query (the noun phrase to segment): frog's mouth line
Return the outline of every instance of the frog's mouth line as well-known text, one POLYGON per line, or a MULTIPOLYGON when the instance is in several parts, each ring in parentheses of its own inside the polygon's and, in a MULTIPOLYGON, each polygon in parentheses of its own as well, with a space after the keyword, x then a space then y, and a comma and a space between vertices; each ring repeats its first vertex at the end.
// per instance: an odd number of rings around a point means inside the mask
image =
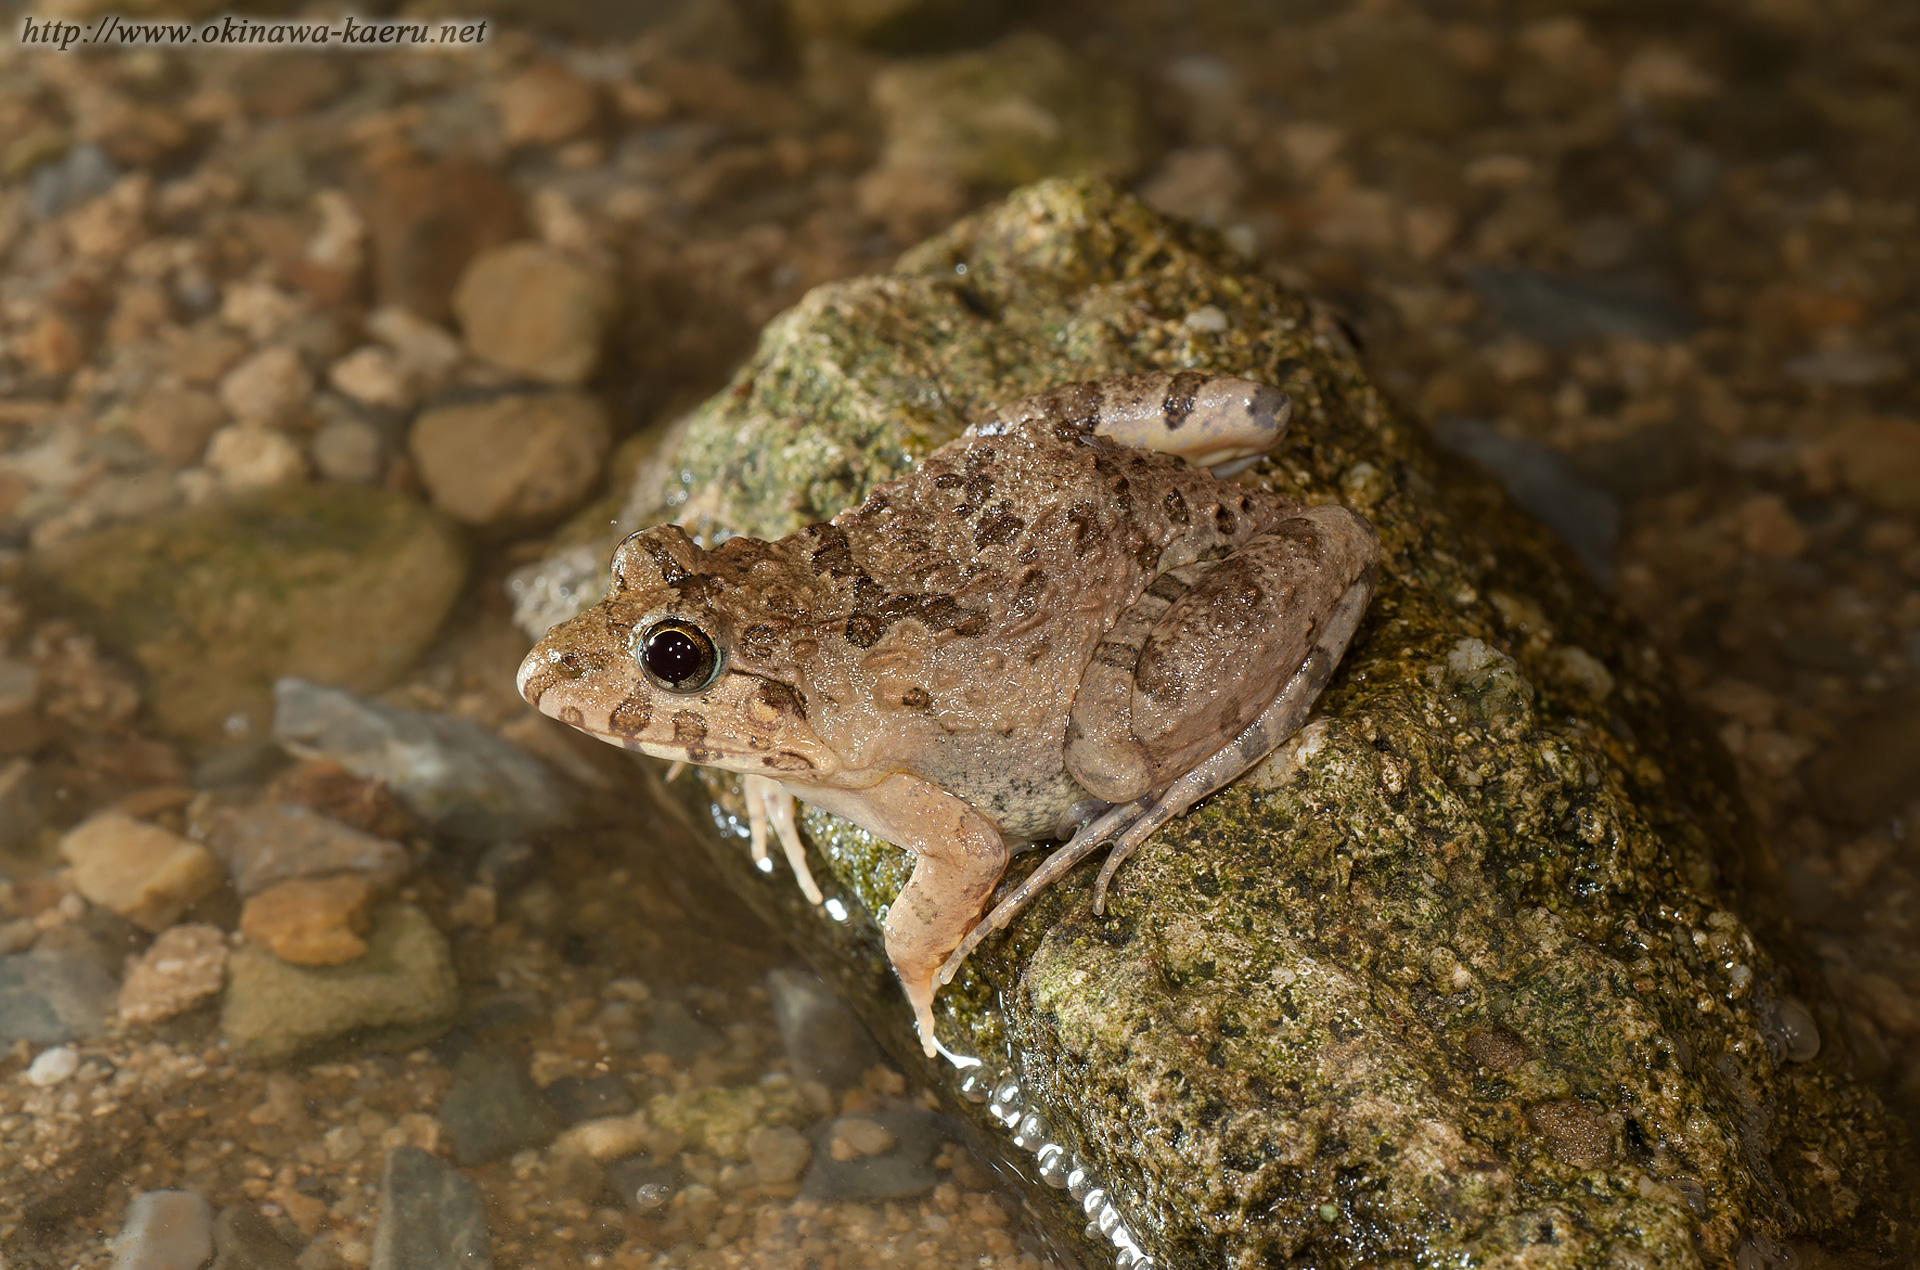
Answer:
POLYGON ((729 706, 706 693, 677 698, 651 690, 643 683, 635 683, 636 691, 612 702, 613 693, 598 685, 582 682, 582 675, 563 664, 530 657, 521 667, 516 682, 523 697, 542 713, 608 743, 659 758, 722 768, 777 779, 800 777, 820 770, 815 760, 793 748, 739 741, 729 734, 714 736, 706 718, 711 710, 727 710, 729 706))

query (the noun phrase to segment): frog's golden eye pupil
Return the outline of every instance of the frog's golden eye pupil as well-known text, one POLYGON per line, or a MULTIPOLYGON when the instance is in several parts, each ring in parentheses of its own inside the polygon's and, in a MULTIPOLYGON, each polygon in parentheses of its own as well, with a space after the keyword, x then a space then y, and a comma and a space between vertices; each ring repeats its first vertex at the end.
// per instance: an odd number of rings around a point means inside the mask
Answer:
POLYGON ((652 681, 663 688, 677 692, 696 692, 708 685, 717 667, 718 656, 713 640, 695 625, 671 619, 657 623, 648 629, 642 640, 639 659, 643 670, 652 681))

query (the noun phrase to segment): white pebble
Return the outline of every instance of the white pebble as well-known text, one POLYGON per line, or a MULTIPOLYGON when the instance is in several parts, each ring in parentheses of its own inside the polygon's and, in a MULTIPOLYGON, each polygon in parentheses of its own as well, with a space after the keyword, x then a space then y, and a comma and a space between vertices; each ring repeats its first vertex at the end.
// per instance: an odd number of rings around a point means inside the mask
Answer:
POLYGON ((71 1077, 78 1068, 80 1060, 76 1051, 68 1046, 56 1046, 46 1050, 36 1057, 26 1070, 25 1077, 29 1084, 42 1087, 57 1085, 71 1077))
POLYGON ((1217 333, 1228 330, 1229 320, 1224 312, 1216 306, 1207 303, 1187 314, 1183 320, 1183 325, 1196 332, 1217 333))

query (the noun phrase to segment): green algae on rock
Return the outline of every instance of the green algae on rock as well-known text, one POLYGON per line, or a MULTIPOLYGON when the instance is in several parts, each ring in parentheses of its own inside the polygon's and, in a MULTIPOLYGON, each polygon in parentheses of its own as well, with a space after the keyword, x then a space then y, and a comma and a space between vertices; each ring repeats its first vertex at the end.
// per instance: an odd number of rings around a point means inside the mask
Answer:
POLYGON ((367 1048, 403 1049, 418 1045, 446 1030, 459 1006, 459 991, 448 942, 422 910, 408 904, 384 904, 374 909, 365 955, 338 966, 296 966, 255 945, 243 943, 230 958, 220 1029, 237 1054, 251 1061, 269 1064, 284 1062, 332 1043, 354 1043, 367 1048))
POLYGON ((1449 462, 1369 384, 1341 327, 1313 305, 1250 275, 1209 237, 1170 223, 1103 183, 1086 179, 1029 187, 907 254, 892 274, 823 286, 769 326, 752 361, 690 420, 668 504, 696 531, 778 537, 849 506, 993 406, 1055 384, 1162 369, 1242 375, 1284 386, 1295 402, 1294 426, 1272 455, 1244 477, 1310 503, 1344 502, 1371 517, 1385 548, 1378 594, 1313 721, 1257 769, 1148 841, 1117 874, 1106 917, 1090 912, 1092 866, 1080 867, 981 948, 938 1004, 943 1040, 982 1063, 956 1072, 921 1060, 875 924, 904 878, 902 853, 822 813, 803 817, 831 902, 813 910, 785 876, 762 877, 747 859, 730 782, 716 776, 690 796, 721 868, 851 998, 900 1062, 943 1084, 1015 1166, 1042 1221, 1087 1258, 1151 1256, 1157 1266, 1746 1266, 1818 1261, 1824 1249, 1877 1262, 1914 1253, 1916 1189, 1899 1129, 1853 1074, 1837 1013, 1776 912, 1769 873, 1720 756, 1681 708, 1655 651, 1581 580, 1565 552, 1475 475, 1449 462))
POLYGON ((342 485, 319 485, 267 491, 103 530, 36 553, 31 567, 46 589, 106 643, 130 656, 148 676, 150 705, 163 730, 199 742, 265 731, 272 716, 273 681, 291 675, 363 693, 384 687, 410 665, 437 629, 465 579, 464 551, 455 532, 440 516, 403 495, 342 485))

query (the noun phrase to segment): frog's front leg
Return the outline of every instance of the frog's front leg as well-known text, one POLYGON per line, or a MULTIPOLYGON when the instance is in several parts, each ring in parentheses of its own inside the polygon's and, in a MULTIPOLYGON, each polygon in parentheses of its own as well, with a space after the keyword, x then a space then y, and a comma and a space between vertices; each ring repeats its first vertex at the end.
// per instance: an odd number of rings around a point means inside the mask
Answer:
POLYGON ((796 791, 805 800, 911 852, 916 860, 909 880, 890 907, 883 923, 887 953, 910 1003, 926 1054, 937 1054, 933 1008, 939 967, 975 926, 988 898, 1004 873, 1010 853, 998 829, 963 800, 918 777, 896 772, 870 788, 856 790, 812 789, 796 791))
POLYGON ((749 774, 743 777, 743 789, 748 809, 751 855, 757 867, 770 871, 767 843, 767 830, 771 825, 804 896, 811 904, 820 905, 825 897, 811 875, 797 830, 793 810, 794 796, 778 783, 764 776, 749 774))

